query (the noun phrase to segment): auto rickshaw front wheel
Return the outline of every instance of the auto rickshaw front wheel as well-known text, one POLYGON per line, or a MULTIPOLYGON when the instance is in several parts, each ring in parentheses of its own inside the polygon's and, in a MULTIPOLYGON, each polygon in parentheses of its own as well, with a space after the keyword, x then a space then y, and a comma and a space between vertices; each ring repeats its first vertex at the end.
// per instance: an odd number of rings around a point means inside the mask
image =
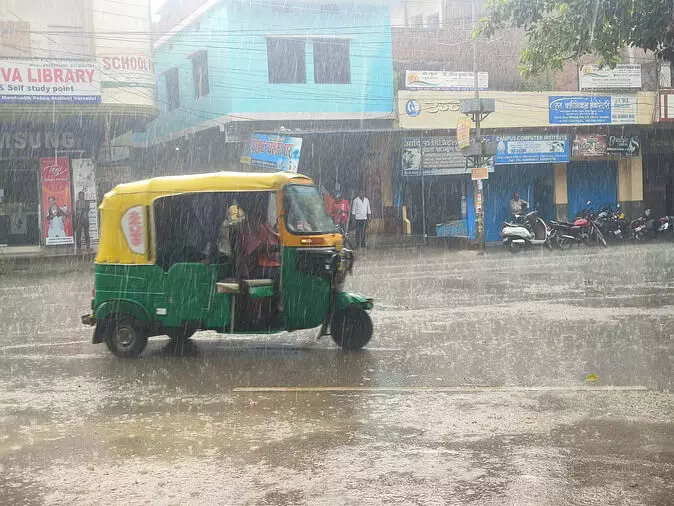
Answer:
POLYGON ((134 358, 140 355, 147 345, 148 339, 148 335, 139 323, 131 315, 123 314, 114 314, 110 319, 109 330, 106 336, 105 342, 109 350, 115 355, 122 358, 134 358))
POLYGON ((361 307, 357 305, 350 305, 344 309, 336 311, 333 316, 331 324, 331 337, 336 344, 346 351, 357 350, 363 348, 371 339, 373 332, 373 326, 372 321, 368 313, 361 307))

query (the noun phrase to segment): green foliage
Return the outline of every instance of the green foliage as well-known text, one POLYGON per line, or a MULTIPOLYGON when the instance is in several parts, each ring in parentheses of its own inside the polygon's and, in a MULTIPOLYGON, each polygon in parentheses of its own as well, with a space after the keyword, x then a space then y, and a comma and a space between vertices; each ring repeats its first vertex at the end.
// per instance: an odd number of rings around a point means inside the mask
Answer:
POLYGON ((613 68, 620 60, 620 50, 625 46, 650 50, 665 60, 674 62, 674 39, 673 2, 660 0, 488 0, 487 16, 482 19, 474 36, 492 37, 497 31, 513 27, 524 28, 529 44, 521 53, 521 71, 525 76, 538 74, 545 70, 561 70, 566 61, 575 60, 587 54, 598 54, 600 64, 613 68))

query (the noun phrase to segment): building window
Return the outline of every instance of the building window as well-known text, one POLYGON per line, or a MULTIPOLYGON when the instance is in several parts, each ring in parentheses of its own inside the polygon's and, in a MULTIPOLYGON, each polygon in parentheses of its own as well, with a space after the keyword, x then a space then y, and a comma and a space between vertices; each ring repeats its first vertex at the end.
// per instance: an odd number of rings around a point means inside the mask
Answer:
POLYGON ((207 51, 203 50, 195 53, 190 57, 192 61, 192 73, 194 85, 195 98, 198 99, 207 96, 209 92, 208 60, 207 51))
POLYGON ((174 68, 165 72, 164 76, 165 78, 167 101, 168 110, 170 111, 179 108, 180 106, 179 78, 178 69, 174 68))
POLYGON ((313 45, 314 69, 314 79, 316 83, 323 84, 348 84, 351 82, 350 73, 350 40, 331 39, 329 40, 314 40, 313 45))
POLYGON ((31 46, 30 27, 29 23, 20 21, 0 21, 0 56, 5 57, 31 57, 31 46))
POLYGON ((306 83, 306 71, 305 40, 297 38, 267 38, 268 78, 270 83, 274 84, 287 83, 295 84, 300 83, 306 83))

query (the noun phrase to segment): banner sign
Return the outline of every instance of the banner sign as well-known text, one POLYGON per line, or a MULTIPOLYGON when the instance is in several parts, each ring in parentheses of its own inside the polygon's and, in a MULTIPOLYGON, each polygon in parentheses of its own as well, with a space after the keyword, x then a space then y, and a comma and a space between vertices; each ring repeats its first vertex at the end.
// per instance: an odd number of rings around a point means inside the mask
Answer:
POLYGON ((472 124, 472 120, 468 117, 460 117, 457 121, 457 127, 456 125, 458 148, 460 150, 470 145, 470 132, 472 124))
POLYGON ((637 120, 637 104, 638 100, 636 96, 549 96, 549 124, 635 124, 637 120))
POLYGON ((73 244, 72 203, 70 185, 70 170, 68 158, 40 158, 42 195, 42 207, 44 218, 46 245, 54 245, 73 244))
POLYGON ((459 150, 457 139, 452 137, 436 137, 420 138, 403 138, 402 153, 402 176, 417 176, 423 174, 431 175, 468 174, 469 170, 466 166, 466 159, 459 150))
POLYGON ((97 60, 97 69, 99 73, 101 82, 107 87, 155 87, 155 72, 153 62, 151 57, 142 55, 112 54, 114 55, 100 56, 97 60))
MULTIPOLYGON (((413 71, 407 70, 405 87, 409 90, 427 90, 440 91, 444 90, 465 91, 474 89, 474 72, 428 71, 413 71)), ((488 90, 488 72, 478 72, 478 86, 479 90, 488 90)))
POLYGON ((639 136, 608 135, 607 150, 609 154, 612 154, 624 156, 639 156, 641 144, 639 136))
MULTIPOLYGON (((89 228, 90 244, 93 245, 98 243, 98 224, 97 197, 95 179, 95 170, 93 160, 89 159, 71 159, 74 194, 76 201, 79 200, 80 191, 84 193, 84 198, 88 205, 88 214, 87 219, 89 228)), ((75 212, 77 210, 75 205, 75 212)))
POLYGON ((600 69, 598 65, 581 65, 579 68, 579 86, 581 90, 629 88, 632 89, 640 89, 642 86, 641 64, 619 64, 613 69, 606 67, 600 69))
POLYGON ((3 59, 0 63, 0 103, 101 103, 101 88, 99 76, 94 61, 41 59, 3 59))
POLYGON ((240 157, 240 162, 264 169, 283 171, 297 172, 301 154, 302 138, 270 135, 257 133, 252 135, 249 144, 246 146, 244 154, 240 157))
POLYGON ((569 148, 568 137, 565 135, 508 135, 506 136, 495 136, 494 139, 497 143, 497 152, 495 158, 495 164, 546 163, 569 162, 569 148))
POLYGON ((572 157, 585 158, 604 157, 608 155, 607 135, 590 135, 580 134, 575 136, 573 143, 572 152, 572 157))

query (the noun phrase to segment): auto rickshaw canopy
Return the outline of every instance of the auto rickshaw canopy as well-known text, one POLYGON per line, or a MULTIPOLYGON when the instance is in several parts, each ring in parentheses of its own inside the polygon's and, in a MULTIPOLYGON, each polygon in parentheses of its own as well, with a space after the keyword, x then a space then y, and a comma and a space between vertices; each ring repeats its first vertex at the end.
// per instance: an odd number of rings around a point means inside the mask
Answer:
POLYGON ((151 215, 153 201, 162 197, 187 193, 210 192, 251 192, 278 191, 291 182, 302 184, 312 184, 311 178, 291 172, 258 173, 224 172, 160 177, 119 185, 106 194, 99 208, 101 216, 101 226, 96 263, 133 264, 153 264, 151 215))

